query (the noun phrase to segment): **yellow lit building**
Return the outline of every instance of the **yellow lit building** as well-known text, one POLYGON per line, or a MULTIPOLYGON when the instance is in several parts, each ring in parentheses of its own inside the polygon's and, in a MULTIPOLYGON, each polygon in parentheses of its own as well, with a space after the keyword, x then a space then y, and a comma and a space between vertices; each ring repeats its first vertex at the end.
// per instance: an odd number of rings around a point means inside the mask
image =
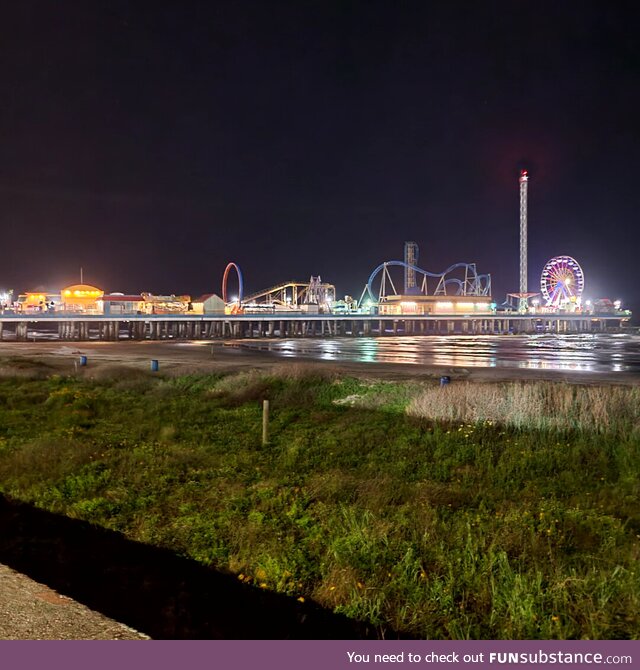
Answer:
POLYGON ((60 307, 62 311, 71 312, 83 312, 96 313, 102 311, 98 303, 104 294, 102 290, 90 285, 82 284, 75 284, 62 289, 60 297, 61 301, 60 307))
POLYGON ((48 311, 59 304, 60 300, 60 294, 56 294, 43 291, 33 291, 18 295, 18 309, 25 312, 44 311, 48 311))
POLYGON ((393 295, 387 297, 385 301, 379 304, 379 315, 463 315, 486 314, 492 313, 492 298, 487 296, 452 296, 440 295, 436 296, 418 295, 393 295))

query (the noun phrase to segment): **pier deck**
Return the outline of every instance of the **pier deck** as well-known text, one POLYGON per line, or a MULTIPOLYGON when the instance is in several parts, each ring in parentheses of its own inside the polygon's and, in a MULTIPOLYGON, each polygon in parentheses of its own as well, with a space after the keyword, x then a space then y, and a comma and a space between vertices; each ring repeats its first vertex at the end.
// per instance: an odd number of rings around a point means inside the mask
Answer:
POLYGON ((291 314, 197 315, 184 314, 128 315, 46 314, 0 314, 0 339, 29 340, 37 336, 50 336, 62 340, 118 340, 205 339, 283 337, 371 336, 461 334, 554 333, 586 333, 620 329, 630 318, 625 315, 557 315, 553 314, 527 315, 498 313, 489 315, 430 315, 426 316, 353 314, 343 315, 309 314, 303 313, 291 314))

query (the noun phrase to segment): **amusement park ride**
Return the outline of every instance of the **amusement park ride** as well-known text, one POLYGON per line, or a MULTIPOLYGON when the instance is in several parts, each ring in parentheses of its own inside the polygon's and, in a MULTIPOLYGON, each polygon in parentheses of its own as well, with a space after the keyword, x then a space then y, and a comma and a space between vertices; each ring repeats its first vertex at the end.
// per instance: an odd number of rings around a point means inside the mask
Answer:
MULTIPOLYGON (((229 263, 225 269, 222 284, 222 296, 229 314, 260 312, 265 310, 328 313, 430 314, 448 313, 457 314, 464 313, 473 314, 495 312, 497 307, 491 296, 491 275, 478 273, 475 263, 455 263, 442 272, 430 272, 418 266, 419 249, 415 242, 404 242, 404 260, 385 261, 373 270, 358 300, 346 296, 344 300, 336 300, 335 286, 322 281, 320 277, 311 277, 308 282, 288 281, 244 297, 242 273, 236 263, 229 263), (235 269, 238 279, 238 296, 230 300, 227 294, 227 284, 230 271, 235 269), (398 277, 394 280, 391 273, 398 268, 404 270, 404 282, 398 277)), ((522 314, 561 311, 569 312, 588 311, 589 303, 582 305, 582 293, 584 289, 584 274, 578 262, 570 256, 555 256, 544 265, 540 281, 540 291, 545 303, 540 307, 539 293, 529 292, 527 286, 527 208, 529 172, 522 169, 518 181, 520 188, 520 280, 518 293, 507 293, 507 301, 503 306, 509 313, 515 309, 522 314), (514 298, 516 302, 515 307, 509 300, 514 298)))
POLYGON ((491 304, 491 279, 489 274, 478 274, 475 263, 455 263, 439 274, 417 267, 418 248, 416 242, 406 242, 405 247, 405 260, 386 261, 373 270, 357 302, 348 296, 343 300, 337 300, 335 286, 312 276, 308 282, 289 281, 243 296, 243 279, 241 271, 236 263, 228 263, 223 276, 222 293, 229 314, 271 311, 296 311, 322 313, 351 312, 370 313, 375 310, 386 314, 398 313, 425 314, 441 312, 447 309, 456 312, 463 308, 477 314, 479 309, 488 311, 491 304), (230 300, 228 294, 228 278, 232 269, 236 272, 238 280, 238 296, 230 300), (401 291, 397 291, 391 272, 394 268, 402 268, 404 272, 404 285, 401 291))
POLYGON ((229 263, 224 271, 222 293, 227 313, 234 314, 284 311, 332 314, 345 313, 412 314, 416 315, 459 314, 480 314, 499 311, 511 312, 517 310, 520 314, 566 312, 593 313, 594 307, 590 301, 583 302, 582 296, 585 282, 583 270, 575 259, 567 255, 553 257, 543 267, 540 283, 540 293, 529 292, 527 284, 528 170, 521 170, 519 177, 520 203, 520 255, 519 292, 507 294, 507 301, 499 308, 492 299, 491 275, 478 273, 475 263, 455 263, 442 272, 431 272, 418 267, 419 246, 411 240, 405 243, 404 260, 384 261, 373 270, 358 300, 346 296, 344 300, 337 300, 335 286, 312 276, 308 282, 288 281, 243 297, 243 278, 239 267, 234 263, 229 263), (228 276, 234 269, 238 279, 238 295, 230 300, 227 292, 228 276), (401 268, 404 273, 404 281, 399 277, 393 278, 392 273, 401 268), (515 307, 509 300, 516 299, 515 307), (544 300, 540 306, 540 294, 544 300))
POLYGON ((430 272, 417 266, 418 248, 416 242, 406 242, 405 247, 405 260, 386 261, 374 268, 357 301, 349 296, 338 300, 335 285, 322 281, 320 276, 310 277, 309 281, 287 281, 248 295, 243 294, 244 283, 242 273, 237 263, 229 263, 223 275, 222 291, 226 314, 250 314, 273 313, 413 315, 464 314, 474 315, 503 312, 538 315, 547 314, 581 314, 616 313, 620 311, 620 302, 607 300, 583 300, 585 277, 580 264, 569 255, 556 256, 548 260, 541 273, 539 292, 522 292, 507 294, 507 302, 499 306, 492 300, 491 275, 478 273, 475 263, 455 263, 442 272, 430 272), (238 294, 229 298, 228 281, 232 269, 237 274, 238 294), (526 305, 522 313, 521 301, 524 297, 526 305), (399 272, 404 271, 404 282, 399 272), (515 299, 515 306, 508 299, 515 299))
POLYGON ((260 305, 277 306, 290 309, 305 307, 309 312, 309 306, 317 305, 319 312, 331 311, 330 307, 335 301, 335 285, 322 282, 320 275, 316 277, 311 276, 309 282, 288 281, 261 291, 256 292, 245 297, 244 304, 246 309, 260 308, 260 305))
POLYGON ((412 287, 405 284, 403 296, 429 296, 428 287, 428 278, 435 280, 435 288, 431 296, 460 296, 491 297, 491 278, 489 274, 477 274, 475 263, 456 263, 440 273, 433 273, 402 261, 386 261, 380 265, 372 272, 360 298, 360 302, 366 299, 378 304, 383 303, 399 295, 389 272, 389 267, 398 266, 405 268, 405 278, 408 271, 412 277, 420 275, 422 279, 419 289, 415 283, 412 287), (381 274, 381 280, 377 291, 373 288, 378 274, 381 274), (461 273, 460 277, 455 276, 456 271, 461 273))
MULTIPOLYGON (((243 276, 238 264, 229 263, 223 275, 222 293, 228 314, 244 314, 270 312, 347 313, 414 314, 458 313, 462 310, 472 314, 496 310, 497 306, 491 299, 491 275, 478 273, 475 263, 456 263, 439 273, 427 271, 417 266, 417 244, 408 241, 405 245, 405 261, 393 260, 382 263, 373 270, 358 300, 346 296, 344 301, 337 299, 335 286, 313 276, 307 281, 287 281, 247 295, 243 294, 243 276), (233 269, 238 279, 238 293, 230 298, 228 292, 228 278, 233 269), (394 277, 394 271, 404 270, 404 285, 401 277, 394 277), (407 262, 408 256, 414 263, 407 262)), ((591 305, 589 301, 583 304, 582 296, 585 282, 583 270, 574 258, 565 255, 551 258, 544 266, 540 280, 540 293, 520 292, 507 295, 517 300, 516 306, 505 303, 507 310, 519 310, 521 300, 542 296, 542 301, 535 299, 524 309, 531 312, 565 312, 590 311, 591 305)))
MULTIPOLYGON (((491 298, 491 274, 478 274, 475 263, 455 263, 442 272, 430 272, 418 266, 418 245, 414 242, 404 242, 404 260, 386 261, 373 270, 358 301, 346 296, 344 301, 336 299, 335 285, 325 283, 318 277, 311 277, 308 282, 288 281, 244 297, 241 269, 234 263, 227 264, 222 282, 222 296, 229 314, 258 312, 267 309, 275 311, 301 311, 323 313, 344 313, 415 314, 462 313, 475 314, 496 311, 496 305, 491 298), (227 281, 231 270, 235 270, 238 277, 238 296, 230 301, 227 293, 227 281), (391 271, 401 267, 404 272, 404 284, 401 291, 397 290, 391 271)), ((520 284, 518 293, 509 293, 503 307, 508 311, 515 309, 522 314, 559 311, 574 312, 589 311, 590 303, 582 304, 582 293, 584 289, 584 274, 578 262, 570 256, 554 256, 544 266, 540 280, 540 290, 545 302, 540 308, 539 293, 529 292, 527 286, 527 211, 529 172, 522 169, 518 181, 520 188, 520 284), (509 300, 514 298, 517 302, 515 307, 509 300)))
POLYGON ((581 304, 581 298, 584 288, 584 274, 578 262, 570 256, 558 256, 549 260, 544 266, 541 277, 541 291, 548 307, 559 309, 581 304))
POLYGON ((336 300, 335 286, 322 281, 320 276, 310 278, 309 282, 295 281, 286 281, 266 289, 244 296, 243 291, 243 275, 238 265, 232 262, 227 265, 224 272, 222 286, 222 294, 228 313, 233 314, 270 311, 301 311, 325 313, 330 313, 336 300), (238 295, 230 300, 228 294, 228 278, 231 270, 235 270, 238 281, 238 295))

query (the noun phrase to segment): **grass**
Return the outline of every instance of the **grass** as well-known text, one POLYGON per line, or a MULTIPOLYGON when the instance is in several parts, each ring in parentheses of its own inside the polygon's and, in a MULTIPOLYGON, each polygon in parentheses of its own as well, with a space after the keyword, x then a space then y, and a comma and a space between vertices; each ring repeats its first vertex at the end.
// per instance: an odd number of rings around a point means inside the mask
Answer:
POLYGON ((640 554, 640 441, 637 429, 638 389, 577 387, 560 384, 472 385, 454 383, 446 388, 354 380, 293 365, 271 374, 248 373, 226 377, 191 376, 166 379, 130 374, 92 380, 59 376, 0 378, 0 491, 43 508, 118 530, 133 539, 159 545, 236 575, 239 580, 299 598, 312 599, 334 610, 378 626, 381 636, 392 630, 422 638, 638 638, 640 634, 640 577, 636 563, 640 554), (271 400, 271 443, 261 446, 261 400, 271 400))

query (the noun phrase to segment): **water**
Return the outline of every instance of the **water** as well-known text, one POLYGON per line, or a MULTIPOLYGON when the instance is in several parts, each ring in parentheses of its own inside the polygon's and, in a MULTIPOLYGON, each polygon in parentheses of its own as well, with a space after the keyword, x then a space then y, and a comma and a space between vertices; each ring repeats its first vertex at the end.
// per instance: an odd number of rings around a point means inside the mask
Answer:
POLYGON ((508 335, 389 337, 263 340, 243 341, 242 346, 250 349, 270 352, 278 356, 348 362, 396 363, 450 367, 501 367, 584 372, 640 372, 640 336, 624 334, 535 334, 512 336, 508 335))

